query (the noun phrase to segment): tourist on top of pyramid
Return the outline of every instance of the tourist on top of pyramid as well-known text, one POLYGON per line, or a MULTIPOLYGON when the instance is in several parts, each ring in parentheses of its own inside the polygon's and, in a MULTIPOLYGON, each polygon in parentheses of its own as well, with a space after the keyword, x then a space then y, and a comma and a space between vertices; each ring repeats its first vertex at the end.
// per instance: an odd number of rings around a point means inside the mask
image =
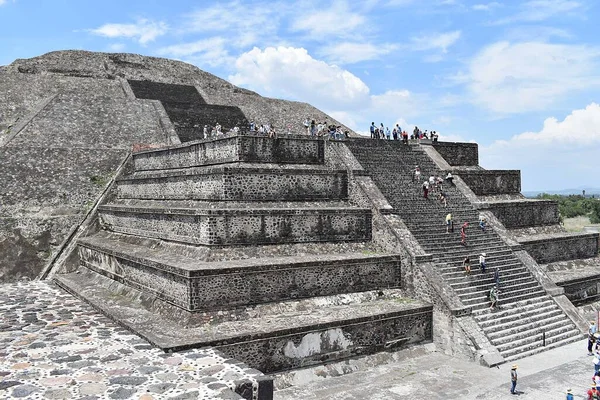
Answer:
POLYGON ((209 134, 208 125, 204 125, 203 132, 203 139, 207 139, 209 134))
POLYGON ((591 388, 587 391, 587 395, 589 400, 596 400, 600 399, 600 393, 596 388, 595 384, 592 384, 591 388))
POLYGON ((406 131, 402 131, 402 139, 404 144, 408 145, 408 133, 406 131))
POLYGON ((428 199, 429 186, 429 182, 427 180, 425 181, 424 181, 422 186, 423 190, 423 197, 426 199, 428 199))
POLYGON ((452 172, 448 172, 447 176, 446 176, 445 180, 451 185, 453 184, 453 177, 451 173, 452 172))
POLYGON ((376 138, 375 135, 375 131, 376 129, 375 124, 373 121, 369 128, 370 130, 371 135, 371 139, 375 139, 376 138))

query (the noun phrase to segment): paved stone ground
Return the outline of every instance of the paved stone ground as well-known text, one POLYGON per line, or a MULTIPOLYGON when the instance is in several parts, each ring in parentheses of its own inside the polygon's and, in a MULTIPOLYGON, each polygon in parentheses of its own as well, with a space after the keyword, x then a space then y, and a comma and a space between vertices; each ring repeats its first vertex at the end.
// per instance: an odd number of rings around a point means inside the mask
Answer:
MULTIPOLYGON (((277 378, 275 383, 281 386, 282 380, 286 386, 290 380, 295 386, 275 391, 275 400, 384 400, 407 399, 508 399, 515 398, 533 400, 551 399, 564 400, 567 387, 572 389, 576 399, 588 399, 583 394, 588 390, 594 370, 591 357, 587 356, 586 342, 585 340, 545 352, 517 361, 519 377, 517 388, 521 393, 517 396, 509 394, 510 364, 490 369, 473 362, 458 360, 433 351, 433 345, 421 346, 421 354, 414 348, 406 356, 394 355, 392 362, 370 368, 366 370, 343 375, 345 370, 352 370, 356 360, 338 364, 337 372, 343 376, 322 378, 324 374, 324 369, 315 369, 298 372, 294 378, 285 375, 277 378)), ((326 371, 331 375, 334 368, 330 367, 326 371)), ((361 360, 364 365, 370 361, 361 360)))
POLYGON ((27 282, 0 285, 0 398, 53 399, 194 399, 237 398, 231 390, 239 380, 253 381, 252 375, 260 373, 224 358, 213 350, 192 350, 168 355, 135 335, 121 328, 83 302, 48 282, 27 282))

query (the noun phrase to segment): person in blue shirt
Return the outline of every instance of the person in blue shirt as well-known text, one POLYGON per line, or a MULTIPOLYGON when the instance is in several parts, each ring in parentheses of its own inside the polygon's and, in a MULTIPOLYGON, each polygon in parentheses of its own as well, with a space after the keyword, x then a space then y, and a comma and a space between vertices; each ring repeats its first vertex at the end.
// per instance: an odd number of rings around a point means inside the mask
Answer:
POLYGON ((597 332, 597 328, 595 324, 595 321, 590 321, 590 325, 588 329, 588 355, 593 355, 592 350, 593 346, 596 341, 596 338, 594 334, 597 332))

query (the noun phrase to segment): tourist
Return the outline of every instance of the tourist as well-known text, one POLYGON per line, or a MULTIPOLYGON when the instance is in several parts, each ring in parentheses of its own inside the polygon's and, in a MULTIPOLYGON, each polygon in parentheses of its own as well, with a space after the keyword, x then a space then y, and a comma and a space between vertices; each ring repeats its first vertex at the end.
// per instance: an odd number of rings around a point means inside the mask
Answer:
POLYGON ((479 259, 480 269, 482 273, 485 273, 486 269, 486 253, 484 252, 480 254, 479 259))
POLYGON ((516 387, 518 378, 517 371, 517 366, 518 365, 514 364, 511 369, 511 386, 510 393, 514 395, 519 393, 516 391, 516 387))
POLYGON ((490 310, 498 308, 497 307, 497 306, 499 298, 499 290, 496 286, 492 286, 490 290, 488 295, 490 303, 490 307, 489 308, 490 310))
POLYGON ((310 135, 311 137, 315 137, 317 133, 317 129, 315 120, 312 120, 310 124, 310 135))
POLYGON ((421 174, 420 169, 418 165, 416 165, 414 170, 412 182, 420 182, 420 180, 421 174))
POLYGON ((574 399, 571 388, 568 388, 566 394, 566 400, 574 400, 574 399))
POLYGON ((592 379, 594 384, 595 384, 597 390, 600 391, 600 371, 595 373, 592 379))
POLYGON ((469 275, 471 272, 471 266, 470 257, 467 255, 463 261, 463 263, 462 263, 466 274, 469 275))
POLYGON ((596 400, 600 399, 600 392, 596 389, 595 382, 587 392, 588 398, 590 400, 596 400))
POLYGON ((446 217, 446 233, 453 232, 454 232, 454 226, 453 222, 452 215, 451 213, 448 213, 446 217))
POLYGON ((208 125, 204 125, 203 132, 203 139, 207 139, 209 134, 208 127, 208 125))
POLYGON ((483 231, 481 232, 485 232, 485 228, 487 223, 485 216, 481 215, 479 217, 479 228, 483 231))
POLYGON ((422 186, 423 190, 423 197, 426 199, 428 199, 429 186, 429 182, 428 181, 424 181, 422 186))
POLYGON ((323 136, 323 132, 326 126, 326 123, 319 123, 317 126, 317 135, 318 137, 322 137, 323 136))
POLYGON ((461 227, 460 235, 461 237, 461 245, 466 246, 466 229, 468 226, 468 222, 465 222, 461 227))
POLYGON ((431 140, 432 138, 433 143, 437 143, 438 141, 438 136, 439 136, 436 131, 433 131, 431 135, 431 140))
POLYGON ((217 122, 215 126, 216 134, 217 135, 221 135, 222 133, 222 126, 217 122))
POLYGON ((408 133, 406 131, 402 131, 402 139, 404 144, 407 145, 408 145, 408 133))
POLYGON ((379 132, 380 134, 379 138, 381 139, 385 139, 385 134, 384 125, 385 124, 381 123, 380 124, 379 132))
POLYGON ((392 136, 394 141, 397 141, 398 139, 398 132, 396 128, 394 127, 392 131, 392 136))
POLYGON ((594 369, 595 373, 598 373, 600 370, 600 351, 596 350, 596 351, 595 355, 593 359, 594 369))
POLYGON ((386 127, 385 133, 386 131, 386 136, 387 140, 390 140, 390 131, 389 127, 386 127))
POLYGON ((438 200, 439 198, 440 203, 444 205, 445 209, 447 206, 447 197, 446 193, 440 190, 438 200))
POLYGON ((447 182, 451 185, 453 185, 453 177, 451 173, 452 172, 448 172, 448 173, 445 179, 446 179, 447 182))
POLYGON ((304 125, 307 135, 310 135, 310 119, 307 117, 304 121, 303 125, 304 125))
POLYGON ((590 321, 590 325, 588 329, 588 355, 591 356, 593 355, 592 350, 593 346, 596 341, 595 333, 597 332, 597 327, 595 323, 595 321, 590 321))
POLYGON ((249 128, 250 132, 254 132, 255 130, 255 124, 252 120, 249 124, 249 128))

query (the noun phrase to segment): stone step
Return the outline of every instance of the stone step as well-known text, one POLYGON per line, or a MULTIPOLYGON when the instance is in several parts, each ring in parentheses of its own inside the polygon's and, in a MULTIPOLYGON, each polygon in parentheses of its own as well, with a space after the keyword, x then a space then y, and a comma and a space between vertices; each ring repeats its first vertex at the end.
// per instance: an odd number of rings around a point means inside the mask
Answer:
POLYGON ((244 306, 250 304, 382 289, 400 286, 400 256, 381 254, 334 254, 244 259, 218 262, 202 262, 189 256, 100 236, 79 239, 78 246, 80 264, 92 270, 153 295, 188 311, 244 306))
MULTIPOLYGON (((452 284, 451 285, 455 292, 460 296, 476 293, 483 291, 489 291, 490 288, 495 285, 492 275, 486 275, 486 279, 482 280, 472 281, 473 275, 466 276, 466 280, 471 282, 464 282, 452 284)), ((538 283, 530 274, 524 273, 517 277, 511 276, 507 277, 501 281, 499 287, 502 292, 504 286, 509 286, 534 282, 538 283)))
MULTIPOLYGON (((519 293, 514 293, 501 295, 499 303, 501 306, 533 298, 544 296, 547 294, 541 289, 534 291, 522 291, 519 293)), ((471 306, 473 311, 480 310, 484 310, 489 308, 490 304, 489 300, 486 295, 486 297, 479 299, 466 301, 470 304, 464 304, 471 306)))
POLYGON ((534 322, 557 315, 563 315, 562 310, 559 309, 553 301, 548 303, 540 303, 540 305, 532 305, 528 308, 522 309, 515 309, 513 314, 500 317, 494 316, 496 312, 489 311, 491 315, 485 314, 479 315, 475 317, 480 327, 486 332, 499 329, 500 327, 514 323, 523 320, 534 322), (487 316, 490 318, 486 320, 481 320, 481 316, 487 316))
POLYGON ((137 203, 133 205, 123 204, 112 204, 99 207, 100 222, 103 228, 110 231, 179 242, 202 245, 272 244, 285 243, 310 242, 363 241, 371 239, 371 210, 339 206, 335 207, 308 206, 287 207, 281 203, 275 204, 257 205, 253 208, 238 208, 230 204, 225 208, 216 208, 221 204, 205 206, 200 204, 196 207, 171 207, 162 203, 137 203))
POLYGON ((224 135, 219 137, 151 150, 138 152, 133 154, 134 171, 158 170, 237 162, 300 164, 324 164, 324 141, 308 138, 284 138, 272 139, 267 137, 255 135, 239 135, 224 135))
POLYGON ((247 201, 297 201, 320 200, 344 200, 348 198, 348 183, 346 171, 326 169, 318 165, 295 166, 268 164, 226 164, 220 165, 163 170, 140 171, 118 181, 117 194, 118 198, 144 199, 247 201))
MULTIPOLYGON (((529 350, 536 347, 541 346, 543 342, 542 337, 542 331, 538 331, 537 334, 533 334, 527 337, 516 340, 508 343, 497 345, 496 347, 503 356, 510 356, 523 351, 529 350)), ((581 334, 572 323, 568 325, 545 331, 546 341, 550 343, 581 334)))
POLYGON ((527 357, 555 348, 560 347, 580 340, 585 336, 577 331, 578 332, 573 332, 571 336, 565 335, 565 338, 552 338, 546 341, 546 346, 544 346, 540 343, 536 346, 530 346, 532 345, 525 346, 525 349, 514 349, 509 353, 505 351, 504 358, 505 362, 509 363, 514 361, 520 359, 527 357))
MULTIPOLYGON (((454 236, 443 242, 436 242, 420 240, 418 241, 427 253, 435 254, 448 251, 455 249, 462 248, 460 241, 460 237, 454 236)), ((492 247, 507 246, 501 239, 482 237, 471 237, 467 236, 467 239, 470 246, 478 246, 482 245, 492 247)))
MULTIPOLYGON (((484 274, 480 273, 478 266, 474 267, 472 265, 472 273, 467 278, 463 267, 456 268, 452 266, 453 270, 444 272, 441 275, 444 279, 446 281, 453 287, 459 288, 465 286, 470 286, 475 283, 476 284, 483 280, 487 281, 491 281, 494 273, 491 271, 484 274)), ((508 266, 511 268, 500 269, 500 278, 501 284, 507 279, 515 277, 531 277, 531 275, 527 269, 521 264, 516 264, 508 266)))
MULTIPOLYGON (((515 281, 511 284, 507 282, 501 285, 500 297, 514 295, 534 289, 539 289, 541 285, 534 279, 520 283, 515 281)), ((487 299, 489 290, 494 285, 490 285, 485 289, 481 289, 477 290, 474 286, 470 292, 463 292, 459 295, 463 303, 467 304, 474 301, 478 301, 483 298, 487 299)))
POLYGON ((496 311, 492 312, 488 310, 478 310, 473 312, 474 318, 479 322, 501 319, 507 317, 513 317, 521 312, 528 312, 539 307, 556 306, 553 300, 547 295, 536 298, 531 298, 516 302, 503 307, 496 311))
POLYGON ((553 331, 556 329, 564 328, 566 324, 571 327, 574 327, 571 321, 563 314, 556 315, 534 321, 523 320, 515 321, 511 324, 497 327, 504 329, 499 330, 492 329, 484 330, 489 340, 496 346, 509 344, 538 334, 543 331, 553 331))
POLYGON ((409 344, 432 341, 432 306, 412 299, 401 297, 401 291, 368 292, 260 305, 235 312, 198 314, 187 318, 181 313, 176 315, 165 305, 144 295, 138 290, 126 287, 92 271, 84 269, 78 273, 56 274, 55 279, 59 285, 77 295, 82 296, 95 307, 106 313, 110 313, 115 321, 166 351, 198 347, 214 347, 228 357, 244 362, 250 367, 269 373, 314 365, 399 348, 409 344))
MULTIPOLYGON (((434 255, 434 260, 453 265, 460 265, 466 256, 475 257, 473 256, 485 251, 489 258, 492 256, 497 257, 506 256, 513 260, 517 259, 511 249, 507 245, 490 248, 485 248, 485 246, 471 246, 467 245, 458 250, 454 250, 446 253, 439 253, 434 255)), ((471 260, 473 264, 477 260, 471 260)))

